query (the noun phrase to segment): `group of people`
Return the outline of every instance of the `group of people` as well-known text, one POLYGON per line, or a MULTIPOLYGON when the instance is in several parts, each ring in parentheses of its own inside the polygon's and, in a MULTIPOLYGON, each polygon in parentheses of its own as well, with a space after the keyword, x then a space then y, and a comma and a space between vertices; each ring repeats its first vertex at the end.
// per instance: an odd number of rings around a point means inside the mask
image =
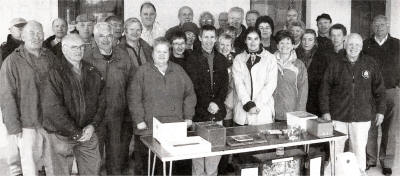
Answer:
MULTIPOLYGON (((3 121, 8 133, 8 162, 11 175, 37 175, 43 164, 47 175, 69 175, 75 158, 79 175, 99 175, 101 170, 108 175, 128 174, 130 162, 134 162, 135 175, 146 175, 148 151, 139 138, 152 133, 152 117, 174 116, 186 121, 189 129, 195 122, 213 121, 225 126, 259 125, 286 121, 286 112, 307 111, 327 120, 333 120, 334 129, 348 135, 349 150, 355 154, 362 172, 375 166, 379 157, 384 174, 391 174, 394 156, 396 131, 392 126, 399 113, 396 98, 399 94, 400 72, 399 40, 389 35, 389 20, 381 14, 374 18, 372 25, 374 35, 364 41, 360 35, 355 33, 348 34, 343 24, 333 24, 329 14, 322 14, 316 18, 318 30, 306 29, 296 9, 288 9, 285 28, 276 32, 273 20, 268 16, 261 16, 259 12, 251 10, 245 14, 242 8, 234 7, 218 15, 219 29, 215 27, 215 19, 209 11, 200 14, 199 27, 193 21, 193 10, 187 6, 180 7, 178 15, 180 24, 165 31, 156 20, 156 7, 151 2, 144 2, 140 9, 140 18, 131 17, 124 21, 116 16, 111 16, 99 22, 91 14, 81 14, 76 19, 76 30, 68 32, 68 25, 64 19, 55 19, 52 24, 54 35, 45 40, 42 26, 39 22, 16 18, 11 21, 10 32, 6 42, 1 46, 2 64, 0 72, 0 92, 3 121), (377 129, 382 126, 382 139, 378 158, 377 129), (129 154, 131 141, 134 141, 133 154, 129 154), (245 18, 247 28, 243 23, 245 18)), ((196 175, 218 175, 221 156, 192 159, 191 174, 196 175)), ((344 152, 345 140, 334 147, 339 152, 344 152)))

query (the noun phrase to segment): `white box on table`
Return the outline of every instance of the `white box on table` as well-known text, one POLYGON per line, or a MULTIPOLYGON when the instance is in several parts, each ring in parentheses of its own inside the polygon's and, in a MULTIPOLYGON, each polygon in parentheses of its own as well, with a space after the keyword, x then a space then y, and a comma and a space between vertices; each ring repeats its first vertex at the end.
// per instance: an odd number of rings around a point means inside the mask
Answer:
POLYGON ((192 137, 187 137, 182 139, 178 139, 174 141, 170 141, 166 143, 163 143, 162 146, 166 151, 172 154, 185 154, 200 153, 204 153, 211 152, 211 143, 199 136, 190 136, 192 137))
POLYGON ((300 127, 302 129, 306 130, 307 126, 307 120, 313 119, 317 119, 318 118, 316 115, 303 111, 296 111, 292 112, 288 112, 286 113, 287 119, 287 125, 290 126, 300 127))
POLYGON ((155 138, 160 144, 178 140, 183 139, 187 137, 187 122, 177 117, 153 117, 153 138, 155 138))

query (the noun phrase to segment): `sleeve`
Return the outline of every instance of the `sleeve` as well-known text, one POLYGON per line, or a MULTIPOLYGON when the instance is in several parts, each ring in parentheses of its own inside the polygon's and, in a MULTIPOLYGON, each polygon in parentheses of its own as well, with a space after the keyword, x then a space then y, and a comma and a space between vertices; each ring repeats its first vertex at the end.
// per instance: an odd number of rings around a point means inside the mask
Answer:
POLYGON ((304 63, 300 61, 299 68, 300 71, 298 75, 297 82, 298 96, 297 101, 296 105, 297 104, 296 110, 301 111, 306 111, 306 107, 308 95, 308 80, 307 69, 304 64, 304 63))
MULTIPOLYGON (((227 68, 227 64, 225 60, 225 58, 217 58, 223 60, 223 62, 221 62, 223 66, 220 71, 219 71, 221 75, 220 76, 221 78, 219 84, 221 84, 219 87, 218 92, 216 92, 215 98, 211 101, 214 102, 218 105, 219 109, 225 109, 225 105, 224 102, 227 96, 228 91, 229 87, 229 76, 227 68)), ((225 116, 223 113, 222 116, 225 116)), ((220 111, 218 112, 222 112, 224 111, 220 111)))
POLYGON ((244 105, 249 102, 251 101, 250 96, 246 90, 245 83, 245 75, 242 71, 240 67, 240 62, 239 60, 241 55, 237 55, 233 62, 232 69, 232 74, 236 91, 237 92, 238 100, 244 105))
POLYGON ((255 99, 256 104, 263 103, 261 104, 265 104, 268 101, 273 98, 273 94, 277 86, 278 69, 277 64, 275 58, 271 58, 271 62, 268 65, 266 69, 267 69, 267 78, 264 82, 263 89, 262 87, 261 91, 256 94, 255 99))
POLYGON ((374 64, 374 69, 375 71, 373 75, 372 81, 372 93, 375 100, 376 106, 376 112, 381 114, 385 114, 386 108, 385 97, 386 93, 386 89, 384 85, 384 82, 383 77, 378 65, 376 64, 374 64))
POLYGON ((9 59, 6 59, 0 70, 0 87, 1 103, 1 107, 3 115, 3 121, 7 129, 8 134, 17 134, 22 132, 22 126, 20 118, 19 107, 17 96, 17 73, 15 73, 16 67, 15 69, 12 63, 13 58, 9 59))
POLYGON ((145 113, 143 101, 144 97, 143 98, 144 91, 143 93, 144 87, 144 74, 143 69, 139 69, 136 73, 133 79, 133 81, 129 83, 129 86, 127 91, 127 95, 129 107, 130 114, 132 115, 132 119, 133 121, 136 125, 142 122, 145 122, 145 117, 144 119, 145 113))
POLYGON ((97 103, 98 105, 96 113, 93 119, 92 125, 95 127, 99 127, 98 126, 102 121, 104 119, 106 106, 105 97, 105 91, 104 86, 105 88, 105 82, 104 82, 102 77, 100 75, 100 84, 98 98, 97 103))
POLYGON ((320 108, 322 114, 329 113, 330 113, 330 107, 329 109, 330 103, 330 95, 332 87, 334 80, 334 67, 335 63, 333 62, 331 62, 325 72, 323 78, 321 82, 321 85, 319 90, 320 108))
POLYGON ((197 102, 196 95, 194 90, 192 81, 191 80, 184 70, 182 68, 182 72, 181 75, 183 75, 184 83, 185 85, 183 105, 183 115, 184 119, 192 119, 195 113, 195 109, 196 103, 197 102))
POLYGON ((48 77, 47 82, 44 87, 44 91, 47 94, 43 94, 43 115, 44 121, 43 125, 46 130, 46 126, 49 125, 53 127, 58 131, 70 137, 78 135, 78 137, 81 133, 81 129, 76 125, 74 121, 70 116, 68 109, 65 105, 64 98, 64 93, 62 89, 63 85, 60 81, 61 79, 58 74, 55 70, 51 70, 48 77))

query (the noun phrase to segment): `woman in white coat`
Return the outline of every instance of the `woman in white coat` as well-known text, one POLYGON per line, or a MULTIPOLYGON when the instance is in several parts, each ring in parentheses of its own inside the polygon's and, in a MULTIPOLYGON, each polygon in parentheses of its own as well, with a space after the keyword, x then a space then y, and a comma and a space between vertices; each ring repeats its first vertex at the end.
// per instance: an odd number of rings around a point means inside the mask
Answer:
POLYGON ((237 101, 235 101, 234 112, 234 122, 239 125, 257 125, 273 123, 274 109, 274 103, 273 94, 277 84, 277 74, 278 72, 276 58, 266 50, 265 51, 260 43, 261 34, 258 29, 251 27, 245 31, 245 41, 247 48, 245 51, 235 57, 233 64, 233 70, 232 68, 234 82, 237 95, 237 101))

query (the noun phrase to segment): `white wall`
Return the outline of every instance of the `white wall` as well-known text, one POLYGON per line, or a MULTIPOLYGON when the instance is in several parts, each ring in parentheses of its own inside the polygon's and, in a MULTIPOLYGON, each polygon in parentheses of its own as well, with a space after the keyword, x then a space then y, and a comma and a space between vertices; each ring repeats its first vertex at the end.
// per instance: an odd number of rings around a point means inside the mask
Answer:
POLYGON ((45 37, 52 35, 51 24, 52 20, 58 17, 58 0, 0 0, 0 13, 1 11, 0 20, 3 23, 0 27, 0 42, 6 41, 7 34, 9 34, 9 22, 14 18, 18 17, 22 17, 28 20, 35 20, 43 24, 44 29, 45 37))
MULTIPOLYGON (((149 0, 156 6, 157 12, 157 16, 156 21, 160 22, 163 27, 167 29, 176 25, 179 24, 178 15, 178 11, 180 7, 186 5, 192 8, 194 12, 194 21, 197 25, 199 20, 199 15, 204 11, 209 11, 213 14, 216 21, 214 25, 218 26, 217 18, 219 13, 224 11, 228 11, 231 7, 238 6, 244 9, 245 12, 250 9, 250 0, 172 0, 149 0)), ((143 2, 150 1, 148 0, 125 0, 124 5, 124 11, 125 13, 124 18, 126 19, 130 17, 138 17, 140 20, 140 7, 143 2)))
POLYGON ((400 38, 400 19, 399 21, 400 15, 400 0, 387 0, 386 15, 389 17, 390 21, 390 33, 393 37, 400 38))
MULTIPOLYGON (((318 16, 323 13, 326 13, 330 15, 332 19, 332 24, 339 23, 343 24, 347 29, 349 32, 351 28, 351 0, 307 0, 306 14, 307 24, 306 23, 307 28, 311 28, 317 31, 317 27, 316 20, 317 16, 318 16)), ((399 0, 395 0, 393 1, 397 1, 399 0)))

